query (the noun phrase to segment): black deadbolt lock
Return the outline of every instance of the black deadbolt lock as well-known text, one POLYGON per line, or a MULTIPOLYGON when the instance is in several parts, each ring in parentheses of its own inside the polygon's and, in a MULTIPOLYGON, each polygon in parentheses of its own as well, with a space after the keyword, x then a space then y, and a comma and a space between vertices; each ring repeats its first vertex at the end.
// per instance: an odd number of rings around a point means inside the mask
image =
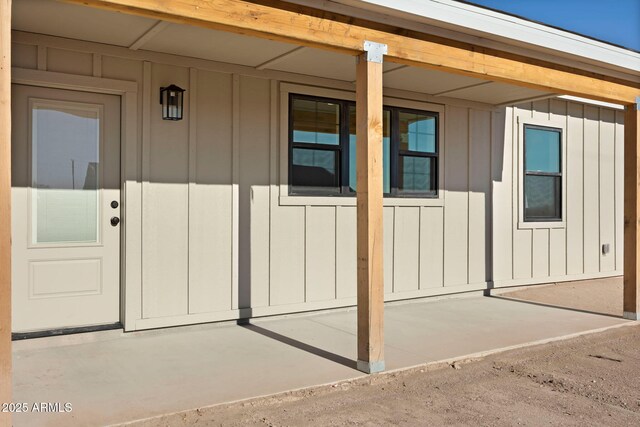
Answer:
POLYGON ((114 201, 111 202, 110 206, 114 209, 118 208, 119 204, 118 202, 114 200, 114 201))
POLYGON ((112 226, 114 226, 114 227, 118 225, 120 221, 121 220, 117 217, 112 217, 110 221, 112 226))

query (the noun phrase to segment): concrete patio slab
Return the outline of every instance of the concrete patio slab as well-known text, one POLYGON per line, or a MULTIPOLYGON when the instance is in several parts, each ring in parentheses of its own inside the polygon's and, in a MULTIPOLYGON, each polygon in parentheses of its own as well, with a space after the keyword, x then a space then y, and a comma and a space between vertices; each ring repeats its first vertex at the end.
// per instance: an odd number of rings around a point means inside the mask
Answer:
MULTIPOLYGON (((59 426, 112 424, 311 386, 356 378, 364 375, 355 369, 356 345, 356 310, 349 310, 253 321, 251 325, 204 325, 125 334, 116 330, 75 337, 63 337, 16 342, 14 346, 14 402, 71 402, 74 411, 67 413, 31 413, 14 415, 14 426, 59 426)), ((618 317, 495 297, 475 297, 413 302, 388 305, 385 312, 386 356, 387 370, 394 370, 441 360, 446 360, 633 323, 618 317)))

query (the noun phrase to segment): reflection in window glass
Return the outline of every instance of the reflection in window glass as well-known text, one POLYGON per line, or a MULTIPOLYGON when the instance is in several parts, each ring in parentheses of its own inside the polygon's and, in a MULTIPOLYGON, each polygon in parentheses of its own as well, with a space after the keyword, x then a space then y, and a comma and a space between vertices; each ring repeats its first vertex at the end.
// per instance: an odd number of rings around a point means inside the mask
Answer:
POLYGON ((339 186, 337 169, 338 167, 337 152, 332 150, 321 150, 298 148, 293 148, 292 159, 292 185, 295 190, 335 191, 339 190, 339 186))
POLYGON ((98 108, 85 107, 79 108, 65 104, 41 104, 35 103, 32 110, 32 243, 63 243, 74 242, 89 243, 98 241, 98 194, 100 170, 99 146, 100 130, 100 112, 98 108))
POLYGON ((526 171, 532 171, 558 173, 560 172, 560 132, 551 130, 529 127, 525 127, 526 153, 526 171))
POLYGON ((524 184, 525 186, 525 216, 528 218, 546 218, 553 219, 561 217, 560 207, 561 182, 561 178, 554 176, 526 175, 524 184))
POLYGON ((404 193, 427 193, 433 190, 432 184, 434 167, 433 166, 434 158, 428 157, 424 157, 401 155, 399 161, 399 176, 398 189, 404 193))
MULTIPOLYGON (((349 106, 349 187, 351 191, 356 191, 357 176, 356 171, 356 106, 349 106)), ((391 114, 389 110, 384 110, 383 115, 383 192, 387 194, 390 193, 390 130, 391 114)))
POLYGON ((405 111, 399 111, 400 150, 405 151, 410 151, 428 153, 435 153, 436 149, 436 117, 405 111))
POLYGON ((293 142, 298 143, 326 144, 331 145, 339 145, 340 141, 339 135, 340 125, 340 105, 333 103, 321 101, 294 98, 292 103, 293 125, 293 142))

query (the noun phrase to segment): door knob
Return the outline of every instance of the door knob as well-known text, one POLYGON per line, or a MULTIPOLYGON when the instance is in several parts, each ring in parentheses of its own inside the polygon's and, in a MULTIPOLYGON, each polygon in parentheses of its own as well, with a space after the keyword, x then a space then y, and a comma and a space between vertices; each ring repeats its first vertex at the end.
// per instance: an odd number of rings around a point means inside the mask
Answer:
POLYGON ((115 217, 112 217, 110 221, 112 226, 117 226, 119 224, 120 220, 119 218, 114 216, 115 217))

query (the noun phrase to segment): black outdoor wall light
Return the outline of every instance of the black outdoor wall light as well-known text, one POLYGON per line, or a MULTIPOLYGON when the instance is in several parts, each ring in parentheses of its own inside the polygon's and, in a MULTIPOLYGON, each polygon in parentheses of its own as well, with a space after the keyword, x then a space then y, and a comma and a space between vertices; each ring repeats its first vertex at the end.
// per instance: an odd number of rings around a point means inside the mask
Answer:
POLYGON ((172 83, 169 87, 160 87, 160 103, 162 106, 162 116, 164 120, 181 120, 183 117, 183 112, 184 94, 185 90, 172 83))

